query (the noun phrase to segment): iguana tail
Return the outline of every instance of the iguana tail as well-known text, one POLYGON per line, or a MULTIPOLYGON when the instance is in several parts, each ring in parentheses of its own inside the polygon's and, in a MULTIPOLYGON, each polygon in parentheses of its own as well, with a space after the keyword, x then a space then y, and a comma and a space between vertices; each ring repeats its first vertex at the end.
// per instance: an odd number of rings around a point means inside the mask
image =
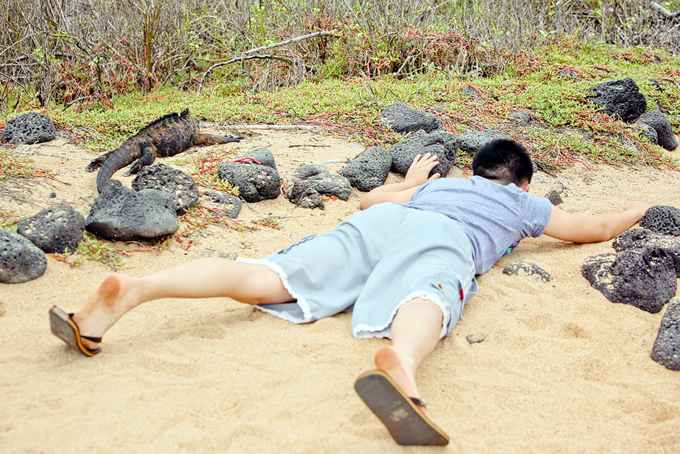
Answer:
POLYGON ((99 194, 103 191, 111 177, 119 170, 129 165, 134 161, 139 158, 139 152, 135 153, 130 147, 120 147, 112 152, 102 164, 97 176, 96 182, 99 194))

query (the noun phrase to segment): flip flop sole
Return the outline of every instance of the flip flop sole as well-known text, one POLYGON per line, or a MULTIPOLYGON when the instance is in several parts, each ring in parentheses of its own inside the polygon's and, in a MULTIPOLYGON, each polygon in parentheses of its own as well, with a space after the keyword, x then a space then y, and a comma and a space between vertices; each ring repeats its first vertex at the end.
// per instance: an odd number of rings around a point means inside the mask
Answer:
POLYGON ((50 324, 52 333, 73 348, 78 351, 89 357, 96 355, 101 351, 101 347, 95 350, 90 350, 80 343, 80 335, 78 326, 73 321, 68 314, 58 307, 54 306, 49 310, 50 320, 50 324))
POLYGON ((388 375, 381 371, 370 371, 360 376, 355 383, 355 389, 361 398, 376 416, 380 419, 396 442, 401 445, 435 445, 444 446, 449 443, 449 437, 423 414, 411 401, 388 375))

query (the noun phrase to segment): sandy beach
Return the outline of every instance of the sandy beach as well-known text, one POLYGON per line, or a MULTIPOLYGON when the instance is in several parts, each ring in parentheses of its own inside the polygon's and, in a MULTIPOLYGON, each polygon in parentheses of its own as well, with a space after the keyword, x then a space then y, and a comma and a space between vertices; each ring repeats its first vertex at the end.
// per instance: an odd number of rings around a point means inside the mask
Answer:
MULTIPOLYGON (((326 232, 357 211, 362 193, 356 190, 348 201, 327 200, 325 211, 298 208, 284 197, 244 206, 238 218, 247 223, 270 216, 279 221, 282 229, 236 230, 215 225, 195 232, 188 250, 175 243, 160 252, 135 253, 118 269, 91 260, 75 267, 50 257, 44 276, 23 284, 0 284, 0 301, 5 312, 0 318, 0 382, 4 394, 0 406, 0 453, 376 453, 413 452, 490 453, 680 453, 680 372, 669 371, 649 358, 664 311, 653 315, 631 306, 611 303, 580 275, 586 257, 614 251, 610 242, 580 246, 543 237, 527 240, 478 279, 480 293, 464 308, 463 319, 419 369, 419 386, 431 418, 452 437, 447 448, 399 447, 352 389, 356 375, 373 368, 373 352, 389 340, 355 340, 350 331, 351 314, 343 314, 308 325, 294 325, 227 298, 154 301, 129 313, 104 336, 101 355, 86 359, 50 333, 47 309, 56 304, 70 312, 78 309, 104 278, 114 272, 137 276, 203 257, 263 257, 309 234, 326 232), (532 276, 507 276, 502 268, 519 258, 536 263, 550 273, 553 281, 545 283, 532 276), (478 332, 488 336, 482 343, 469 344, 465 337, 478 332)), ((530 192, 539 196, 564 185, 562 210, 581 215, 620 211, 626 202, 643 199, 652 205, 680 206, 680 173, 666 169, 622 167, 572 167, 553 174, 537 173, 530 192)), ((83 169, 97 155, 62 138, 43 144, 18 146, 16 152, 55 172, 55 179, 33 179, 18 187, 5 206, 31 215, 57 203, 68 203, 86 216, 96 196, 95 176, 83 169)), ((239 154, 264 146, 273 152, 282 177, 303 163, 324 163, 333 174, 365 147, 306 129, 252 131, 244 142, 214 147, 234 149, 239 154)), ((469 178, 469 174, 454 166, 448 177, 469 178)), ((118 250, 139 248, 136 244, 116 243, 118 250)), ((192 148, 186 156, 206 152, 207 148, 192 148)), ((402 180, 390 173, 388 183, 402 180)), ((129 186, 132 179, 115 176, 129 186)))

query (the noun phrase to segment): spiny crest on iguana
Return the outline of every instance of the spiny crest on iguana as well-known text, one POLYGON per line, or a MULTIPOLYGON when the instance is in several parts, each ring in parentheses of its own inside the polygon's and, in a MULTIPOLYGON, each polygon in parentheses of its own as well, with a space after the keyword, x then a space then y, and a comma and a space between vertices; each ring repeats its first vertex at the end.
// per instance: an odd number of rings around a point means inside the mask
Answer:
POLYGON ((95 159, 86 167, 86 171, 91 172, 100 168, 97 178, 97 187, 100 194, 104 189, 107 183, 116 171, 132 164, 128 172, 124 176, 138 173, 142 168, 152 164, 157 157, 164 157, 173 156, 182 152, 193 146, 220 144, 240 141, 242 137, 221 136, 199 132, 199 119, 190 115, 189 109, 185 109, 180 114, 172 113, 163 116, 145 126, 137 133, 128 139, 118 148, 102 155, 95 159))

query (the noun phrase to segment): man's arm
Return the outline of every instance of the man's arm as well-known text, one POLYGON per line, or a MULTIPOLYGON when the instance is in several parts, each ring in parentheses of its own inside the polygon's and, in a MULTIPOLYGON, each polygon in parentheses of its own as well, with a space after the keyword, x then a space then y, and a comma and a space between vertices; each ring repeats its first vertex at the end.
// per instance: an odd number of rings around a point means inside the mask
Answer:
POLYGON ((393 202, 408 203, 419 186, 434 179, 439 178, 440 175, 437 173, 428 178, 429 172, 439 163, 436 156, 426 152, 422 157, 419 153, 415 158, 408 171, 403 182, 390 184, 377 187, 372 190, 363 197, 360 203, 360 209, 366 209, 376 204, 387 202, 393 202))
POLYGON ((650 206, 646 202, 636 201, 624 207, 624 211, 618 213, 593 216, 585 216, 569 214, 556 207, 552 207, 550 218, 543 234, 559 239, 579 243, 589 243, 607 241, 617 236, 630 228, 638 222, 650 206))

